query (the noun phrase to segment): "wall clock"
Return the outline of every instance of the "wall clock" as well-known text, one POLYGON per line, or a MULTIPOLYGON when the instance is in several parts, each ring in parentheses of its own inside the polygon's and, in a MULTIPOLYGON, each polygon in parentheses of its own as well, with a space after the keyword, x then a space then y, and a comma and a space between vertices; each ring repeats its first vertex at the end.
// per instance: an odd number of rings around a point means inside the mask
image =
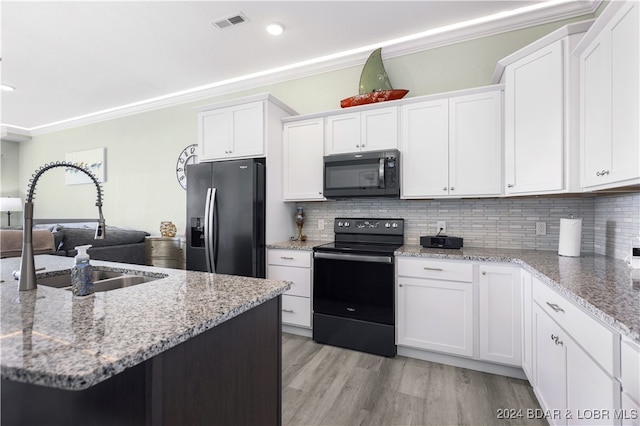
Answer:
POLYGON ((191 164, 197 163, 197 144, 191 144, 184 148, 179 155, 176 164, 176 177, 179 184, 186 190, 187 186, 186 165, 191 164))

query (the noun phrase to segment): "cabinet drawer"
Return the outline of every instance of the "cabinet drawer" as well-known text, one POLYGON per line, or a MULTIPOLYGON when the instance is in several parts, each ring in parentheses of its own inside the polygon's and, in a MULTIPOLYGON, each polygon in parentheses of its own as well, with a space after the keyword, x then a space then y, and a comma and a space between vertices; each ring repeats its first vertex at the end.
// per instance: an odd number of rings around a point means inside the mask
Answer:
POLYGON ((635 401, 640 402, 640 348, 634 343, 627 341, 621 341, 621 382, 623 391, 631 396, 635 401))
POLYGON ((311 327, 311 303, 310 298, 286 295, 282 295, 282 322, 286 324, 308 327, 311 327))
POLYGON ((611 376, 615 376, 614 363, 614 347, 619 344, 620 336, 607 328, 580 308, 534 277, 533 284, 533 297, 535 302, 552 318, 581 346, 602 366, 611 376))
POLYGON ((146 247, 147 255, 155 257, 174 257, 179 256, 182 251, 181 246, 181 240, 177 239, 147 239, 145 247, 146 247))
POLYGON ((311 256, 312 252, 308 251, 292 250, 268 250, 268 264, 272 265, 293 266, 311 268, 311 256))
POLYGON ((400 257, 397 259, 398 269, 398 275, 412 277, 465 282, 472 282, 473 278, 473 264, 469 263, 460 263, 454 262, 400 257))
POLYGON ((268 279, 289 281, 293 282, 291 289, 284 293, 286 294, 305 297, 310 297, 311 293, 311 270, 308 268, 300 268, 276 265, 268 265, 267 270, 267 275, 268 279))

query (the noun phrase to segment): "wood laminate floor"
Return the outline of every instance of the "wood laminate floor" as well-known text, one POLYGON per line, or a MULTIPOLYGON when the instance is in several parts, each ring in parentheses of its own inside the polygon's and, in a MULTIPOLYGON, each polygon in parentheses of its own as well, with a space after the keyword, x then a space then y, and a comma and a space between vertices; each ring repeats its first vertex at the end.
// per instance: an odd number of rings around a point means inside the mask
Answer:
POLYGON ((526 381, 399 356, 388 358, 320 344, 306 337, 283 333, 283 426, 339 425, 497 425, 501 424, 526 425, 547 425, 546 421, 527 417, 527 410, 541 409, 531 387, 526 381), (522 410, 522 416, 507 420, 498 418, 499 410, 505 409, 522 410))

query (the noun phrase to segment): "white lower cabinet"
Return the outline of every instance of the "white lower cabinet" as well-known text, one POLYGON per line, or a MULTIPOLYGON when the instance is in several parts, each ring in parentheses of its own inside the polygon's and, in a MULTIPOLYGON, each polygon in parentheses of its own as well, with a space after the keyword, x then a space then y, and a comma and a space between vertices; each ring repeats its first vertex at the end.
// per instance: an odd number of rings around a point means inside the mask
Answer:
POLYGON ((548 420, 552 424, 566 424, 564 417, 567 404, 566 399, 566 358, 565 345, 568 341, 554 321, 542 310, 534 304, 533 317, 535 349, 534 367, 536 395, 543 410, 550 410, 558 415, 550 415, 548 420))
POLYGON ((535 387, 535 377, 533 373, 533 320, 532 279, 531 274, 524 269, 520 271, 520 279, 522 287, 521 322, 521 364, 524 372, 531 385, 535 387))
POLYGON ((470 264, 409 258, 398 258, 397 300, 397 344, 401 345, 451 354, 473 357, 473 298, 472 265, 470 264))
POLYGON ((473 356, 473 301, 472 264, 419 259, 401 258, 398 261, 398 331, 397 336, 398 344, 416 348, 425 349, 456 355, 473 356))
POLYGON ((621 342, 621 362, 620 381, 622 389, 621 398, 621 410, 619 416, 623 425, 631 425, 636 426, 640 425, 640 345, 630 340, 626 339, 621 342))
POLYGON ((492 265, 486 263, 479 266, 479 302, 478 306, 479 318, 479 359, 521 367, 521 293, 520 268, 492 265))
POLYGON ((282 295, 282 322, 284 324, 307 328, 311 328, 311 308, 312 252, 300 250, 269 249, 267 256, 268 261, 267 270, 267 279, 291 281, 292 283, 291 289, 286 292, 282 295))
POLYGON ((534 369, 535 380, 534 389, 543 410, 547 411, 547 418, 552 425, 593 425, 620 424, 615 418, 620 412, 620 384, 610 373, 617 368, 614 360, 616 335, 572 305, 565 299, 557 295, 555 300, 549 300, 552 290, 542 284, 534 279, 533 327, 534 331, 534 369), (598 351, 586 350, 592 344, 604 349, 598 351), (579 334, 588 338, 578 338, 579 334))

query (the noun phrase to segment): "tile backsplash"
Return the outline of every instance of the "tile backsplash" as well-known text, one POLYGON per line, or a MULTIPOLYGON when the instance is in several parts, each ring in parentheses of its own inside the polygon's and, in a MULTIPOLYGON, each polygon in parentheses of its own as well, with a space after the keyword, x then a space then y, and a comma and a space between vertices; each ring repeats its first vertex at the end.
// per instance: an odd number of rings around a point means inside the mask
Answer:
POLYGON ((303 207, 305 212, 305 224, 302 232, 312 240, 333 240, 333 220, 337 217, 405 218, 405 244, 419 244, 419 237, 425 235, 435 235, 437 231, 437 221, 446 221, 448 235, 463 237, 465 247, 507 248, 545 250, 558 250, 560 218, 572 216, 583 219, 582 230, 581 251, 602 254, 622 259, 627 255, 632 237, 640 234, 640 192, 622 195, 590 195, 559 197, 540 197, 485 199, 399 200, 392 200, 380 198, 297 203, 297 207, 303 207), (545 222, 547 235, 536 235, 536 222, 545 222), (325 230, 318 229, 319 220, 324 220, 325 230))

